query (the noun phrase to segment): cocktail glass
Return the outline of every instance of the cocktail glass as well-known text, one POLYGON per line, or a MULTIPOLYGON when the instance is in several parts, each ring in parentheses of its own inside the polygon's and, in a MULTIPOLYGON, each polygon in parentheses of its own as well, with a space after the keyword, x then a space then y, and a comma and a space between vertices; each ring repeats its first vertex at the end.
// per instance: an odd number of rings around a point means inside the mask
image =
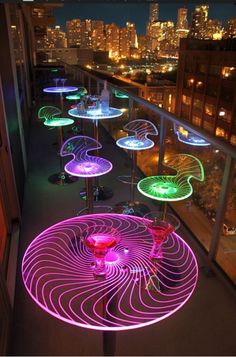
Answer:
POLYGON ((93 227, 90 227, 83 231, 82 235, 82 239, 86 247, 92 251, 94 258, 95 262, 94 269, 94 276, 104 277, 107 273, 106 256, 110 249, 114 248, 116 244, 120 241, 120 236, 117 230, 111 227, 97 225, 93 227))
POLYGON ((60 79, 61 78, 54 78, 53 80, 55 84, 56 88, 58 84, 58 83, 60 79))
POLYGON ((162 259, 163 255, 162 246, 168 235, 172 233, 180 227, 180 223, 177 217, 171 214, 167 213, 166 212, 164 220, 163 218, 163 212, 159 211, 151 211, 143 216, 143 221, 145 225, 148 229, 153 239, 153 245, 149 256, 151 260, 156 259, 162 259))
POLYGON ((67 80, 66 78, 61 78, 61 82, 63 87, 64 87, 64 85, 67 80))

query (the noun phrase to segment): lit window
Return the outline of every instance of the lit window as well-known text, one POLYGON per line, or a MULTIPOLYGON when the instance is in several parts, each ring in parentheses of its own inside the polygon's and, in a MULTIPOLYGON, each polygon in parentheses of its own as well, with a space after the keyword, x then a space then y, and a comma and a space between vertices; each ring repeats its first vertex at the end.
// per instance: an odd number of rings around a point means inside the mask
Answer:
POLYGON ((210 116, 214 116, 215 114, 215 106, 211 104, 206 103, 205 106, 205 113, 210 116))
POLYGON ((221 137, 225 139, 229 138, 228 137, 227 133, 223 128, 219 127, 217 127, 216 130, 216 136, 221 137))
POLYGON ((188 83, 189 87, 192 87, 194 82, 194 79, 192 78, 188 80, 188 83))
POLYGON ((197 116, 193 116, 192 119, 192 123, 197 126, 201 126, 201 122, 203 120, 201 118, 197 116))
POLYGON ((236 67, 223 67, 222 70, 222 77, 225 78, 231 77, 235 77, 236 73, 236 67))
POLYGON ((231 135, 230 142, 231 144, 236 146, 236 135, 231 135))
POLYGON ((193 104, 194 107, 198 109, 202 109, 203 103, 201 100, 195 98, 193 104))
POLYGON ((222 107, 221 107, 218 113, 218 115, 219 119, 224 121, 228 123, 231 123, 231 112, 222 107))
POLYGON ((183 95, 182 96, 182 102, 183 104, 190 105, 191 103, 191 98, 189 96, 183 95))

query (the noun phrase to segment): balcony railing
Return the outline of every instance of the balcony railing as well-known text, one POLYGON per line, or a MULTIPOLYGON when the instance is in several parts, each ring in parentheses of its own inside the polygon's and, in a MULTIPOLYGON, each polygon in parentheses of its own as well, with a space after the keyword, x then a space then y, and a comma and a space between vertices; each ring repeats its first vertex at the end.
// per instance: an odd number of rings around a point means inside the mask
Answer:
MULTIPOLYGON (((138 166, 147 175, 162 174, 165 157, 175 152, 191 153, 201 160, 205 169, 206 182, 194 185, 194 194, 191 199, 170 205, 176 212, 202 245, 207 253, 206 267, 208 272, 211 269, 218 269, 218 265, 236 284, 236 234, 225 216, 228 211, 232 221, 236 219, 236 193, 232 183, 236 177, 235 170, 236 149, 231 145, 223 140, 203 130, 146 100, 123 88, 113 84, 112 80, 107 84, 111 92, 117 90, 127 95, 128 99, 121 101, 125 113, 124 117, 111 123, 104 123, 105 127, 115 139, 122 135, 122 128, 125 121, 144 117, 152 121, 158 126, 159 134, 158 152, 154 149, 146 155, 138 156, 138 166), (212 145, 205 148, 195 147, 179 143, 173 130, 174 124, 181 125, 190 132, 201 137, 212 145), (222 228, 227 226, 228 232, 222 228), (231 206, 235 207, 232 213, 231 206)), ((79 67, 64 64, 66 72, 74 80, 85 86, 90 94, 100 94, 104 83, 103 79, 79 67)), ((113 96, 112 105, 119 106, 118 99, 113 96)))

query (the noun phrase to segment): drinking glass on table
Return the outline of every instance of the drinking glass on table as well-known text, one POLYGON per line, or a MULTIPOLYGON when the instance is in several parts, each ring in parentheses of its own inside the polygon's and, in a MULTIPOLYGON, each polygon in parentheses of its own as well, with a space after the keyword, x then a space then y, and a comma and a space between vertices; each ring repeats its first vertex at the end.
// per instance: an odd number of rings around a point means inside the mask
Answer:
POLYGON ((163 218, 163 212, 159 211, 151 211, 143 216, 143 222, 152 236, 153 240, 153 243, 151 251, 149 255, 150 259, 162 259, 163 255, 162 246, 168 235, 172 233, 179 228, 180 224, 178 218, 171 214, 167 213, 166 212, 164 220, 163 218))
POLYGON ((82 233, 82 238, 83 242, 88 249, 92 251, 95 260, 94 273, 95 276, 105 276, 107 272, 106 262, 105 258, 110 249, 114 248, 116 244, 120 241, 120 235, 117 230, 112 227, 107 227, 103 225, 96 225, 85 229, 82 233))

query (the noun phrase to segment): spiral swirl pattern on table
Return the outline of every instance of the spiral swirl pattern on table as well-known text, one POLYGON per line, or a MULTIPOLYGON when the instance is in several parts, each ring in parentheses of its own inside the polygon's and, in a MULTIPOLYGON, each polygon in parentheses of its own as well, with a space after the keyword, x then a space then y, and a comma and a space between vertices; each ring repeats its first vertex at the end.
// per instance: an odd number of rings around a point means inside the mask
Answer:
POLYGON ((25 253, 22 264, 22 275, 25 286, 30 295, 36 303, 50 314, 68 323, 82 327, 100 330, 122 330, 138 328, 157 322, 169 316, 179 309, 189 299, 195 288, 198 276, 198 269, 196 259, 191 249, 177 234, 170 234, 163 244, 163 258, 155 263, 149 259, 149 253, 152 246, 152 238, 141 218, 133 216, 114 214, 94 214, 69 219, 52 226, 44 231, 32 241, 25 253), (93 255, 81 241, 83 234, 88 228, 96 225, 114 228, 122 238, 112 253, 114 259, 107 259, 108 272, 105 279, 95 279, 93 272, 93 255))
POLYGON ((177 154, 171 156, 164 161, 165 166, 169 167, 175 170, 178 173, 175 175, 168 175, 150 176, 143 179, 138 182, 137 187, 140 193, 150 198, 161 201, 177 201, 182 200, 187 198, 192 195, 193 189, 190 180, 193 178, 200 181, 204 181, 204 170, 202 165, 200 161, 195 157, 191 155, 185 154, 177 154))

